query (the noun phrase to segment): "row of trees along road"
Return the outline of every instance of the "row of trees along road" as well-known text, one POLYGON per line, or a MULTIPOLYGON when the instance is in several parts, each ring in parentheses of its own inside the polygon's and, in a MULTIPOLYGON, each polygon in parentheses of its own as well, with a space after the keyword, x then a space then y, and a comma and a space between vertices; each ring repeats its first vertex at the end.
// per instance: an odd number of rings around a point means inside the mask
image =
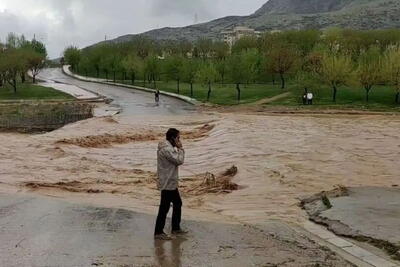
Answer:
POLYGON ((18 81, 25 82, 26 80, 26 74, 29 70, 32 74, 34 84, 36 77, 45 65, 47 54, 46 46, 41 42, 34 39, 30 41, 23 36, 19 36, 11 32, 7 37, 5 44, 0 43, 0 87, 4 86, 7 83, 13 87, 15 94, 17 91, 18 81))
POLYGON ((121 43, 106 42, 81 50, 72 46, 67 48, 64 53, 65 62, 71 65, 73 71, 87 76, 103 77, 114 80, 130 80, 133 85, 139 78, 144 86, 152 86, 156 88, 158 81, 176 81, 176 91, 180 94, 181 82, 190 84, 192 98, 194 94, 193 85, 197 82, 208 88, 207 101, 211 96, 213 84, 220 82, 233 84, 232 88, 237 91, 237 100, 241 100, 241 88, 243 84, 250 84, 271 82, 275 84, 277 79, 282 89, 287 88, 287 79, 300 90, 317 88, 322 85, 332 88, 332 100, 336 102, 336 97, 341 88, 360 87, 365 89, 366 101, 369 101, 369 93, 378 85, 385 85, 394 88, 395 102, 400 103, 400 30, 381 30, 361 31, 333 28, 323 32, 315 30, 289 31, 274 33, 265 33, 261 38, 245 37, 240 40, 231 48, 222 42, 201 39, 193 43, 185 41, 170 41, 156 42, 140 36, 129 42, 121 43))

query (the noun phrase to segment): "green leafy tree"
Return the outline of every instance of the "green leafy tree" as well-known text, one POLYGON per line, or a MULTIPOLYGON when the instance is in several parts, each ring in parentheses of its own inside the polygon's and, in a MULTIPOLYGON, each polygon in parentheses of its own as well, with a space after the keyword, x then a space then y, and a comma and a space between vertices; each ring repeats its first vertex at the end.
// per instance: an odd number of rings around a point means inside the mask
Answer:
POLYGON ((47 55, 47 50, 45 44, 37 40, 33 39, 31 42, 27 42, 27 44, 28 48, 33 50, 35 52, 40 55, 44 58, 47 58, 48 54, 47 55))
POLYGON ((200 67, 196 75, 196 80, 201 83, 208 86, 207 101, 210 99, 212 91, 212 84, 216 82, 219 78, 219 75, 214 64, 210 63, 203 63, 200 67))
POLYGON ((225 83, 225 79, 228 69, 228 64, 226 59, 221 59, 216 61, 215 66, 221 78, 221 84, 223 84, 225 83))
POLYGON ((121 64, 125 71, 131 74, 131 80, 133 86, 135 83, 136 77, 141 67, 140 64, 139 58, 134 54, 130 54, 122 60, 121 64))
POLYGON ((27 64, 32 76, 32 82, 35 83, 36 83, 36 77, 42 70, 45 67, 46 63, 46 58, 43 54, 32 50, 29 54, 27 58, 27 64))
POLYGON ((357 80, 364 88, 366 92, 366 101, 369 102, 369 94, 374 85, 378 84, 383 80, 382 71, 382 63, 380 51, 378 47, 372 47, 360 55, 358 62, 358 66, 356 72, 356 76, 357 80))
POLYGON ((238 53, 249 50, 257 49, 259 46, 258 38, 253 36, 245 36, 241 38, 233 45, 232 50, 232 52, 233 54, 238 53))
POLYGON ((336 102, 337 92, 339 87, 349 84, 353 77, 353 66, 351 60, 346 56, 339 54, 335 54, 327 53, 322 57, 321 67, 319 75, 319 79, 325 84, 331 87, 333 91, 333 101, 336 102))
POLYGON ((193 85, 196 79, 196 75, 198 71, 199 67, 199 65, 196 59, 185 59, 183 62, 182 66, 181 69, 182 67, 181 73, 182 71, 182 80, 190 84, 190 94, 193 99, 194 94, 193 89, 193 85))
POLYGON ((96 77, 99 78, 100 76, 100 72, 102 69, 102 58, 105 53, 104 45, 98 45, 89 50, 87 52, 91 67, 95 70, 96 74, 96 77))
POLYGON ((285 90, 286 84, 285 75, 289 72, 294 72, 298 62, 299 56, 298 51, 294 47, 281 45, 281 46, 272 47, 267 54, 269 66, 269 70, 274 74, 279 74, 281 81, 281 88, 285 90))
POLYGON ((395 89, 395 103, 399 104, 400 102, 400 47, 398 46, 387 50, 385 53, 383 62, 384 62, 382 70, 384 80, 395 89))
POLYGON ((20 73, 24 72, 27 66, 27 62, 25 57, 21 50, 13 48, 9 48, 2 54, 0 62, 0 70, 3 74, 3 79, 14 88, 14 93, 17 93, 17 80, 20 73))
POLYGON ((240 53, 239 55, 238 53, 231 56, 228 61, 228 70, 229 76, 231 81, 235 83, 236 87, 237 95, 237 99, 239 103, 241 99, 241 90, 240 85, 246 83, 250 74, 250 70, 244 63, 244 53, 240 53))
POLYGON ((166 59, 165 66, 165 73, 168 79, 176 80, 177 84, 177 92, 179 95, 180 91, 180 83, 183 77, 183 67, 182 69, 183 63, 183 58, 180 56, 171 56, 166 59))
POLYGON ((87 78, 88 76, 88 72, 90 71, 91 67, 91 63, 90 59, 87 55, 83 55, 80 60, 79 67, 80 70, 84 73, 87 78))
POLYGON ((148 78, 149 82, 153 81, 153 87, 156 88, 157 88, 156 81, 160 73, 160 63, 158 57, 154 55, 150 56, 145 60, 145 72, 148 76, 148 78))
POLYGON ((212 48, 215 58, 220 61, 223 60, 224 60, 228 57, 230 52, 230 48, 229 45, 224 42, 214 42, 212 46, 212 48))
POLYGON ((249 83, 255 80, 261 71, 261 57, 257 49, 249 49, 247 50, 242 52, 241 55, 242 59, 242 63, 247 70, 248 72, 247 77, 247 81, 245 82, 249 83))
POLYGON ((199 57, 205 59, 211 56, 211 55, 213 51, 213 42, 211 39, 201 38, 199 39, 198 39, 195 45, 196 49, 195 54, 199 57))
POLYGON ((74 46, 69 46, 71 47, 66 48, 64 52, 64 57, 65 63, 69 64, 71 67, 73 71, 78 71, 77 68, 81 59, 81 52, 78 48, 74 46))

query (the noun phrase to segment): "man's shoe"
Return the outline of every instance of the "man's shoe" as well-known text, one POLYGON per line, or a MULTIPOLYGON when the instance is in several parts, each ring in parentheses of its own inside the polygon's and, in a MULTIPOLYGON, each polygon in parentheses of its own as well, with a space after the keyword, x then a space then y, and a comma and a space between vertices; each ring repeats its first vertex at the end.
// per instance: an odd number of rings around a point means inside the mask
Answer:
POLYGON ((160 240, 169 241, 175 239, 169 235, 168 235, 164 233, 161 234, 159 234, 154 236, 155 240, 160 240))
POLYGON ((179 230, 174 230, 170 233, 173 235, 185 235, 189 233, 190 232, 181 229, 179 230))

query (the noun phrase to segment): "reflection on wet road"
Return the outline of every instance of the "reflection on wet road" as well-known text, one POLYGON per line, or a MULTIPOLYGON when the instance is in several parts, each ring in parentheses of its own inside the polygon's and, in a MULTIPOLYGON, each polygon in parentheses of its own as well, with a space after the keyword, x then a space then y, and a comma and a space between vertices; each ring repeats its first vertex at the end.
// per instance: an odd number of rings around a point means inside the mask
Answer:
POLYGON ((77 86, 77 87, 91 91, 107 97, 114 100, 112 104, 117 105, 122 108, 122 113, 125 115, 182 115, 187 114, 191 112, 195 112, 195 107, 192 105, 177 99, 165 96, 161 96, 160 104, 156 105, 152 94, 145 92, 117 86, 106 85, 95 83, 80 81, 65 75, 59 68, 55 69, 45 69, 39 74, 38 78, 49 82, 54 82, 77 86))
MULTIPOLYGON (((153 240, 154 216, 118 209, 109 209, 73 204, 47 197, 6 195, 0 193, 0 266, 171 266, 280 266, 290 259, 291 266, 299 266, 304 263, 324 264, 327 253, 315 251, 315 245, 308 242, 309 250, 298 247, 295 242, 283 242, 262 231, 247 226, 187 221, 183 223, 191 232, 186 239, 180 237, 170 242, 153 240)), ((331 255, 328 263, 337 263, 331 266, 348 266, 345 262, 331 255)), ((291 233, 285 230, 285 234, 291 233)))

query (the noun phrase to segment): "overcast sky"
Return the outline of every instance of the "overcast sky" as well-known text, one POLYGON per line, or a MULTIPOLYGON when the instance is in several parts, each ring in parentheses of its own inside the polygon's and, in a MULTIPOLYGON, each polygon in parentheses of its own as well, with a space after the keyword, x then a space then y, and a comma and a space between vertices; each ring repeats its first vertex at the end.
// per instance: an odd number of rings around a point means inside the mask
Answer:
POLYGON ((198 22, 202 22, 228 15, 247 15, 252 13, 264 4, 268 0, 0 0, 0 40, 4 41, 8 32, 23 34, 30 40, 34 34, 46 44, 51 58, 59 57, 65 47, 72 44, 81 48, 105 39, 106 34, 109 39, 126 34, 139 33, 156 28, 168 26, 182 26, 194 23, 197 14, 198 22))

